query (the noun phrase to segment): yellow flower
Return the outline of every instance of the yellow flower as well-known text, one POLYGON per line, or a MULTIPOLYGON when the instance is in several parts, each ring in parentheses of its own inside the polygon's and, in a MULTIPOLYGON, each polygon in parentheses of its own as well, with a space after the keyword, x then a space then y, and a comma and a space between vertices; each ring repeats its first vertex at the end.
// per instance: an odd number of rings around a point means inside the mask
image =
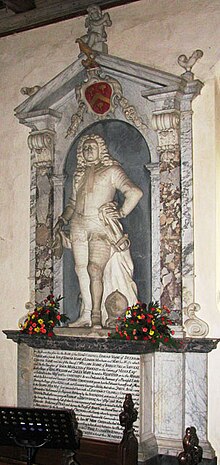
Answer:
POLYGON ((33 314, 31 318, 34 319, 35 319, 35 315, 33 314))
POLYGON ((140 315, 137 316, 138 319, 142 319, 142 316, 140 315))
POLYGON ((153 335, 154 333, 155 332, 151 329, 149 332, 150 335, 153 335))
POLYGON ((43 319, 39 319, 38 322, 39 324, 43 324, 43 319))
POLYGON ((156 308, 157 312, 160 313, 163 311, 159 308, 156 308))
POLYGON ((40 328, 39 327, 35 327, 37 328, 34 328, 35 333, 36 332, 40 332, 40 328))

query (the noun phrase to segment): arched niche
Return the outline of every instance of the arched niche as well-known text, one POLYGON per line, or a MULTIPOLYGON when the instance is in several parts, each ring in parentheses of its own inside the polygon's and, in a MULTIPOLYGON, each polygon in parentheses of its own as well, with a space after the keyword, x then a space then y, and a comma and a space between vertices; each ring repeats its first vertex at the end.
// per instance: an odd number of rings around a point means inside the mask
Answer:
MULTIPOLYGON (((150 162, 150 154, 148 146, 144 138, 138 130, 131 125, 125 122, 117 120, 102 120, 91 125, 82 131, 74 141, 67 155, 65 164, 64 173, 65 177, 63 206, 64 208, 71 194, 72 179, 76 166, 76 152, 79 138, 87 134, 97 134, 104 138, 107 144, 110 153, 121 165, 131 180, 141 188, 144 194, 142 199, 133 211, 122 222, 125 230, 128 234, 131 242, 131 253, 134 265, 134 279, 138 288, 138 298, 143 301, 149 301, 151 298, 151 278, 152 274, 151 267, 151 211, 150 178, 149 173, 144 166, 150 162)), ((80 309, 80 292, 77 277, 74 268, 74 262, 71 249, 65 249, 63 259, 63 291, 65 296, 64 303, 64 311, 69 317, 72 322, 78 317, 80 309)), ((116 200, 121 205, 123 200, 118 192, 116 200)))

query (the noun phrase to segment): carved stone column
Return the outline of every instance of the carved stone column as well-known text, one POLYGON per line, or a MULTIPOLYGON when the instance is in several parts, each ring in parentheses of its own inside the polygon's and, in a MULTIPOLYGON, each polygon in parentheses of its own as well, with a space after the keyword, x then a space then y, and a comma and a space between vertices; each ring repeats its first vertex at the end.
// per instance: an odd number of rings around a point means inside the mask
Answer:
POLYGON ((160 218, 159 185, 160 180, 159 171, 159 163, 150 163, 145 165, 145 168, 150 172, 151 186, 151 209, 152 241, 151 247, 152 249, 152 298, 155 300, 160 301, 160 245, 160 218))
MULTIPOLYGON (((56 223, 57 219, 60 215, 63 210, 63 193, 64 189, 65 175, 61 174, 57 174, 53 173, 54 199, 54 224, 56 223)), ((63 279, 63 260, 57 260, 54 256, 53 263, 54 285, 53 287, 55 295, 64 295, 63 284, 64 286, 63 279)), ((61 303, 61 309, 62 307, 62 301, 61 303)))
POLYGON ((176 109, 156 111, 153 115, 152 123, 155 131, 157 131, 158 139, 158 147, 160 171, 160 249, 161 283, 161 304, 166 305, 176 312, 172 316, 177 323, 181 323, 181 201, 180 178, 180 160, 179 137, 179 113, 176 109))
POLYGON ((49 129, 37 131, 37 130, 31 132, 28 138, 28 145, 31 152, 32 168, 32 181, 31 190, 32 194, 31 211, 32 238, 31 255, 31 279, 32 283, 31 296, 32 300, 41 301, 53 288, 53 264, 51 246, 52 248, 53 206, 53 188, 52 177, 53 165, 54 143, 54 136, 55 132, 49 129))

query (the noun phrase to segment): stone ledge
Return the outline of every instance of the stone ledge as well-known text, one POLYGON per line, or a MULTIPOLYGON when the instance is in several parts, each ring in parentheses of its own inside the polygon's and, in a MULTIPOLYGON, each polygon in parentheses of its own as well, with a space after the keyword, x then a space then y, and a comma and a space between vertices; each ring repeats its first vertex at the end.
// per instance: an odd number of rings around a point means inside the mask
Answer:
POLYGON ((4 330, 3 333, 10 339, 19 344, 22 343, 34 348, 42 349, 57 350, 79 351, 90 352, 118 353, 131 354, 141 354, 157 352, 170 352, 183 353, 188 352, 207 353, 216 348, 220 339, 214 338, 186 338, 178 339, 178 347, 175 348, 166 346, 161 344, 158 349, 153 347, 151 343, 144 341, 136 341, 116 340, 108 338, 82 337, 65 336, 57 335, 50 337, 43 335, 30 335, 21 333, 21 331, 11 330, 4 330))

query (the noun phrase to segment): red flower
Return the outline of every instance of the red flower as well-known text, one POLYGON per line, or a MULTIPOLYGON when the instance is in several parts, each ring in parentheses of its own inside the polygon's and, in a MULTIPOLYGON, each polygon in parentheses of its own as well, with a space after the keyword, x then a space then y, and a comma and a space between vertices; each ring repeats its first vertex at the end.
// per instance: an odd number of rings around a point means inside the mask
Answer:
POLYGON ((53 332, 48 332, 48 337, 52 337, 54 334, 53 332))
POLYGON ((168 336, 167 338, 166 336, 163 341, 163 342, 167 343, 169 340, 168 336))
POLYGON ((126 340, 130 340, 130 336, 128 334, 126 337, 126 340))
POLYGON ((147 332, 147 328, 145 327, 143 327, 142 330, 143 332, 147 332))
POLYGON ((163 309, 168 313, 170 313, 170 309, 165 305, 163 305, 163 309))
POLYGON ((61 319, 61 315, 59 314, 56 316, 57 320, 60 320, 61 319))

